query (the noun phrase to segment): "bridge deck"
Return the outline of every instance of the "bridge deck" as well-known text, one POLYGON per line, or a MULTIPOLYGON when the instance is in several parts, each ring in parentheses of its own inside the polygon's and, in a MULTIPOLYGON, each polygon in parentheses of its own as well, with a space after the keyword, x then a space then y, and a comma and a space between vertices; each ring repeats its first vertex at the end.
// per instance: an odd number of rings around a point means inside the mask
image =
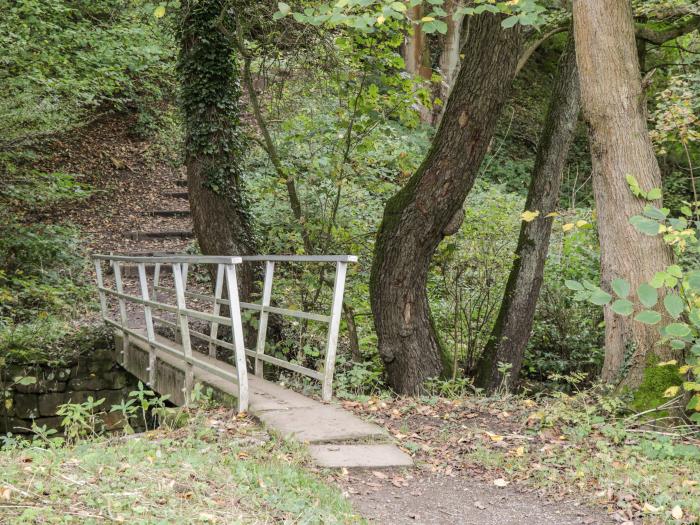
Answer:
MULTIPOLYGON (((389 435, 379 426, 366 422, 335 404, 321 402, 250 374, 248 379, 250 400, 249 411, 267 427, 281 435, 311 444, 310 451, 312 456, 320 466, 346 466, 367 467, 408 466, 412 464, 411 458, 389 442, 389 435)), ((174 403, 180 405, 184 403, 183 387, 186 363, 182 358, 156 348, 157 365, 155 390, 162 394, 168 394, 174 403)), ((194 368, 195 380, 213 388, 217 398, 235 407, 234 399, 237 395, 237 385, 206 369, 214 367, 229 373, 232 378, 237 377, 234 366, 204 354, 197 353, 194 368)), ((148 381, 149 344, 133 336, 121 362, 126 369, 143 381, 148 381)), ((181 346, 161 336, 156 336, 158 342, 182 351, 181 346)), ((116 349, 123 348, 119 332, 116 349)), ((142 333, 146 339, 146 330, 134 330, 142 333)))

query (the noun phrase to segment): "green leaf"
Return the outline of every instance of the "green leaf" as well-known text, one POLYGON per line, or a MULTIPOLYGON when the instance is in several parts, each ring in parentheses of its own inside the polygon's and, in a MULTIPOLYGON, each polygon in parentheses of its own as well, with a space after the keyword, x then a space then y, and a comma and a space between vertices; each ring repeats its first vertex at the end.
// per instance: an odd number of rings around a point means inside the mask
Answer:
POLYGON ((645 206, 643 213, 647 217, 653 219, 664 221, 666 218, 666 214, 662 210, 650 205, 645 206))
POLYGON ((630 217, 629 222, 640 232, 650 236, 654 236, 658 235, 659 231, 659 224, 657 221, 638 215, 630 217))
POLYGON ((690 309, 689 317, 690 321, 697 327, 700 327, 700 309, 694 307, 690 309))
POLYGON ((680 350, 685 348, 686 344, 686 342, 681 340, 675 339, 670 341, 670 345, 673 349, 680 350))
POLYGON ((592 292, 589 301, 594 304, 601 306, 606 305, 612 300, 612 296, 610 294, 599 288, 592 292))
POLYGON ((683 272, 680 266, 676 265, 672 265, 667 268, 666 273, 680 279, 681 278, 683 277, 683 272))
POLYGON ((564 285, 569 289, 575 291, 580 291, 584 290, 584 288, 582 284, 577 281, 573 280, 565 280, 564 285))
POLYGON ((282 15, 283 16, 285 16, 290 13, 291 9, 289 5, 287 3, 283 2, 278 2, 277 6, 279 11, 282 15))
POLYGON ((694 395, 690 400, 686 407, 687 410, 697 410, 698 406, 700 406, 700 395, 694 395))
POLYGON ((660 188, 654 188, 648 191, 646 196, 647 200, 656 200, 661 199, 662 195, 662 192, 660 188))
POLYGON ((633 314, 633 303, 626 299, 618 299, 612 303, 611 308, 615 313, 623 316, 627 316, 633 314))
POLYGON ((19 376, 14 378, 15 383, 23 386, 27 386, 35 384, 37 381, 36 377, 30 376, 19 376))
POLYGON ((155 18, 161 18, 166 14, 166 10, 165 6, 161 5, 157 6, 155 9, 153 13, 153 14, 155 18))
POLYGON ((629 282, 624 279, 618 278, 612 280, 611 285, 613 290, 619 297, 624 299, 629 295, 630 291, 630 286, 629 282))
POLYGON ((679 295, 675 294, 669 294, 664 297, 663 303, 666 309, 669 314, 676 320, 683 312, 685 308, 685 304, 683 300, 679 295))
POLYGON ((643 283, 639 285, 637 291, 637 295, 641 303, 648 308, 654 307, 658 300, 658 294, 657 290, 647 283, 643 283))
POLYGON ((658 323, 662 318, 661 314, 655 311, 649 310, 644 310, 638 313, 634 318, 637 321, 646 324, 653 325, 658 323))
POLYGON ((687 273, 687 279, 688 285, 692 290, 696 292, 700 292, 700 271, 695 270, 687 273))
POLYGON ((402 2, 394 2, 390 4, 390 7, 394 10, 398 12, 406 12, 407 8, 405 4, 402 2))
POLYGON ((518 17, 514 15, 513 15, 506 18, 501 22, 502 28, 506 29, 511 28, 517 24, 518 22, 518 17))
POLYGON ((690 334, 691 330, 686 323, 672 323, 665 327, 664 331, 666 335, 673 337, 685 337, 690 334))
POLYGON ((664 272, 656 272, 654 276, 650 282, 649 280, 649 284, 654 288, 661 288, 664 284, 666 280, 667 274, 664 272))

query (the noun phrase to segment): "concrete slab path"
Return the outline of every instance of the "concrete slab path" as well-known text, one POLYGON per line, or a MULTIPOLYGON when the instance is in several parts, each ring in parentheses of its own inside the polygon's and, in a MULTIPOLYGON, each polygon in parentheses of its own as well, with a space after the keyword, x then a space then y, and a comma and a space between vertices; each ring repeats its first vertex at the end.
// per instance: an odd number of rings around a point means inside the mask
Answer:
MULTIPOLYGON (((268 429, 284 437, 310 444, 309 454, 318 466, 333 468, 366 468, 405 467, 413 465, 411 458, 390 441, 389 434, 381 427, 363 420, 334 403, 326 403, 307 397, 249 373, 249 411, 268 429)), ((214 389, 216 398, 233 407, 238 385, 207 370, 215 367, 224 371, 231 379, 236 377, 236 368, 229 364, 204 354, 197 353, 194 368, 195 380, 214 389)), ((183 359, 168 352, 157 349, 156 390, 161 394, 168 394, 173 402, 180 405, 184 403, 183 391, 185 363, 183 359)), ((148 379, 148 343, 131 336, 128 350, 120 361, 126 369, 144 382, 148 379)), ((160 342, 176 349, 182 348, 171 340, 156 336, 160 342)), ((121 335, 115 336, 117 349, 122 348, 121 335)))

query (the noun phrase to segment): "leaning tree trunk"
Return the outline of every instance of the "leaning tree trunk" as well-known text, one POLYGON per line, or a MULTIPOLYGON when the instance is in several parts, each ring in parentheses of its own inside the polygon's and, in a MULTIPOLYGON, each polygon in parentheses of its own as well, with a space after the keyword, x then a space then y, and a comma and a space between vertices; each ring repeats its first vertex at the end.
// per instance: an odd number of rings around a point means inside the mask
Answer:
POLYGON ((399 393, 417 393, 426 378, 439 376, 443 370, 442 353, 432 322, 426 291, 427 276, 433 253, 444 236, 455 234, 463 217, 462 207, 486 152, 511 85, 521 41, 520 27, 502 30, 500 16, 485 14, 473 18, 466 46, 469 51, 462 64, 441 122, 429 152, 421 165, 405 186, 387 202, 377 239, 371 273, 371 302, 381 357, 385 365, 389 385, 399 393))
MULTIPOLYGON (((629 218, 642 212, 645 202, 633 196, 624 177, 632 174, 646 190, 661 187, 660 171, 647 130, 645 98, 641 82, 631 6, 628 0, 574 0, 573 17, 583 110, 589 129, 590 148, 592 157, 592 180, 598 218, 598 227, 601 250, 601 280, 606 288, 614 277, 626 278, 635 290, 640 283, 648 280, 671 263, 671 254, 660 237, 650 237, 640 233, 629 224, 629 218)), ((604 313, 605 327, 605 358, 602 376, 604 381, 635 387, 641 382, 648 354, 654 352, 666 357, 671 353, 670 349, 656 346, 659 338, 657 328, 644 325, 627 317, 616 316, 607 306, 604 313)), ((655 201, 654 205, 661 208, 661 201, 655 201)))
MULTIPOLYGON (((181 8, 180 33, 180 49, 178 68, 181 85, 181 103, 185 129, 185 156, 190 204, 196 238, 203 253, 210 255, 243 255, 255 253, 255 245, 247 203, 241 181, 240 158, 242 151, 242 134, 239 129, 239 107, 240 91, 237 65, 232 44, 218 28, 216 24, 226 0, 183 1, 181 8)), ((248 264, 239 269, 239 288, 242 297, 249 297, 253 287, 254 275, 248 264)))
POLYGON ((557 209, 564 168, 578 119, 580 100, 573 34, 570 32, 567 46, 559 61, 558 70, 539 144, 531 181, 524 210, 539 212, 539 216, 530 222, 522 222, 514 260, 497 320, 480 361, 476 384, 491 391, 502 385, 504 379, 498 369, 499 362, 510 363, 511 367, 506 385, 512 389, 517 383, 527 343, 529 339, 543 277, 545 260, 547 256, 553 218, 546 216, 557 209))

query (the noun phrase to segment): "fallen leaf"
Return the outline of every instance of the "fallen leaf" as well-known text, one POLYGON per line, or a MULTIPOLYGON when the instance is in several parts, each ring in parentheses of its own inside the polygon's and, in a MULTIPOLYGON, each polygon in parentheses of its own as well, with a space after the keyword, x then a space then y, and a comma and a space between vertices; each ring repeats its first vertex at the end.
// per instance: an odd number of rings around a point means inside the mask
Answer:
POLYGON ((672 517, 677 520, 681 520, 682 519, 684 514, 683 511, 680 506, 676 505, 677 506, 674 506, 671 512, 672 517))
POLYGON ((483 510, 486 508, 484 504, 483 503, 479 501, 475 501, 474 503, 474 507, 479 508, 477 509, 483 510))
POLYGON ((372 474, 376 477, 380 479, 387 479, 388 477, 388 475, 380 471, 372 471, 372 474))
POLYGON ((531 211, 527 210, 529 211, 524 211, 521 215, 521 219, 525 222, 530 222, 532 221, 540 215, 540 211, 531 211))
POLYGON ((499 479, 495 479, 493 482, 494 485, 501 488, 506 487, 509 483, 510 482, 502 478, 497 478, 499 479))
POLYGON ((648 503, 644 503, 643 510, 650 513, 658 513, 661 509, 660 507, 656 507, 648 503))

